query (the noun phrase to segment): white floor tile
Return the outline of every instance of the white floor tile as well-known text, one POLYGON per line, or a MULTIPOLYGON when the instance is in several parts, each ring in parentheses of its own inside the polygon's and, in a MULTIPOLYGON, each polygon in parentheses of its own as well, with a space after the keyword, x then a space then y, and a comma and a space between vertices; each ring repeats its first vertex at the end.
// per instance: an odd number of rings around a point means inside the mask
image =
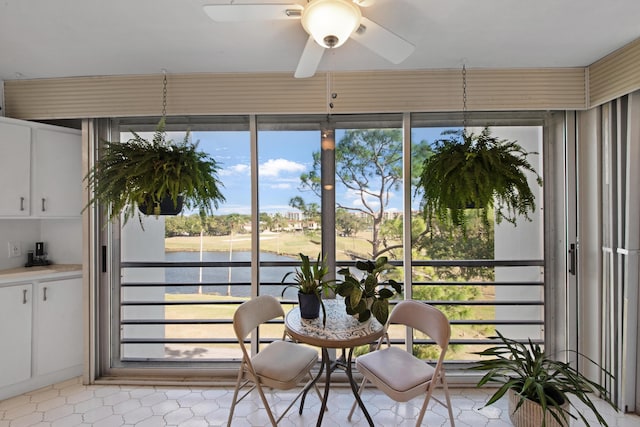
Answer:
MULTIPOLYGON (((231 387, 191 388, 187 387, 99 386, 83 386, 77 378, 0 402, 0 427, 180 427, 205 427, 226 425, 233 392, 231 387)), ((483 407, 492 390, 480 389, 454 389, 451 394, 456 427, 506 427, 511 426, 504 399, 491 406, 483 407)), ((363 400, 377 426, 414 426, 421 406, 420 398, 404 403, 396 403, 374 389, 368 387, 363 396, 363 400)), ((323 418, 323 426, 348 427, 368 426, 366 419, 358 408, 350 421, 346 420, 354 398, 349 388, 337 386, 330 390, 328 408, 323 418)), ((257 393, 253 393, 236 406, 233 425, 238 427, 270 425, 257 393)), ((307 396, 303 415, 298 414, 298 402, 280 423, 281 427, 315 426, 320 408, 320 400, 314 392, 307 396)), ((596 402, 611 427, 640 427, 640 416, 617 413, 601 401, 596 402)), ((449 426, 448 411, 432 402, 422 424, 432 427, 449 426)), ((278 413, 285 409, 296 390, 285 392, 266 393, 278 413)), ((585 425, 582 421, 572 422, 572 427, 585 425)), ((591 424, 593 418, 590 412, 587 416, 591 424)))

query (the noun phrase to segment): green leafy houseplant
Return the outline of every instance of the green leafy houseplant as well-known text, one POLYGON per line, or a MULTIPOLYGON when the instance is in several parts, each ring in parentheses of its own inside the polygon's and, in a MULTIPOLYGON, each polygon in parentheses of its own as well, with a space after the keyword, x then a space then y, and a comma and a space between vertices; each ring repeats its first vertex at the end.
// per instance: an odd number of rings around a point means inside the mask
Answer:
POLYGON ((294 288, 298 290, 298 294, 302 318, 317 318, 319 314, 320 307, 323 313, 323 325, 326 325, 326 310, 322 298, 323 291, 327 296, 332 287, 333 281, 324 279, 329 272, 325 259, 319 254, 315 262, 312 264, 309 257, 301 253, 298 254, 301 260, 301 267, 284 275, 281 282, 285 286, 282 291, 281 295, 283 298, 287 289, 294 288), (285 283, 291 274, 294 274, 293 283, 285 283), (307 303, 312 305, 307 312, 307 303), (309 301, 306 297, 311 297, 309 301))
POLYGON ((380 281, 380 275, 395 268, 392 264, 388 264, 388 257, 381 256, 374 261, 357 261, 355 265, 356 269, 364 273, 361 279, 353 275, 349 268, 343 268, 337 272, 345 278, 335 285, 335 292, 345 298, 346 313, 353 315, 358 315, 358 319, 363 322, 369 319, 372 315, 382 324, 386 323, 389 313, 389 304, 388 300, 402 293, 402 285, 391 279, 380 281))
POLYGON ((124 224, 135 214, 136 207, 151 206, 155 215, 160 214, 159 207, 163 199, 169 198, 175 207, 182 199, 187 209, 196 208, 202 218, 213 213, 213 206, 217 209, 219 202, 226 200, 219 189, 222 185, 218 178, 219 164, 206 153, 197 150, 197 143, 190 143, 188 131, 182 142, 166 141, 165 122, 164 116, 158 124, 152 141, 146 140, 134 132, 132 138, 123 143, 104 141, 104 151, 93 167, 85 178, 93 195, 89 203, 101 203, 112 208, 108 218, 116 220, 122 213, 124 224))
MULTIPOLYGON (((510 416, 515 413, 529 400, 539 404, 543 415, 541 427, 545 427, 545 420, 555 420, 559 425, 568 426, 570 418, 577 419, 577 417, 569 412, 566 405, 573 405, 568 396, 573 395, 594 413, 600 425, 607 426, 606 422, 597 409, 590 397, 590 393, 596 393, 616 410, 615 406, 609 398, 609 394, 602 386, 587 378, 567 363, 554 360, 542 351, 541 347, 530 340, 527 345, 506 337, 496 330, 500 344, 473 354, 485 357, 494 357, 490 359, 482 359, 469 369, 487 371, 478 383, 478 388, 490 382, 502 384, 485 405, 492 405, 510 390, 516 393, 515 397, 517 402, 510 416), (551 417, 545 416, 550 413, 551 417)), ((611 374, 601 368, 592 360, 580 355, 600 368, 605 375, 612 378, 611 374)), ((577 413, 585 424, 589 425, 583 413, 578 410, 577 413)))
POLYGON ((465 210, 469 208, 479 209, 484 222, 488 224, 488 213, 495 207, 495 218, 499 224, 503 219, 514 224, 518 215, 530 219, 528 215, 535 211, 535 198, 529 186, 525 172, 534 173, 538 184, 542 186, 542 180, 527 159, 529 153, 514 141, 502 140, 492 136, 489 128, 485 127, 480 134, 469 133, 464 130, 449 130, 442 133, 444 137, 434 142, 434 153, 425 159, 416 190, 423 194, 423 213, 429 224, 435 217, 444 223, 465 227, 465 210))

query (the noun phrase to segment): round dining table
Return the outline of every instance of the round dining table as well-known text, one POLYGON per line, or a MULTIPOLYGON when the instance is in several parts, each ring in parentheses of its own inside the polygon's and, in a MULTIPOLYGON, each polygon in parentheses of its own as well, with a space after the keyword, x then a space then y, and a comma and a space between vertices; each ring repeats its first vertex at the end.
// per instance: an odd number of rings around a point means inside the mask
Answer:
POLYGON ((355 317, 346 313, 344 299, 328 299, 323 301, 326 309, 326 324, 323 324, 322 311, 320 317, 313 319, 302 318, 298 307, 291 309, 285 316, 285 328, 288 334, 296 341, 321 348, 321 367, 312 384, 308 385, 302 398, 299 412, 302 413, 306 393, 324 373, 325 377, 325 388, 317 423, 317 427, 321 425, 324 413, 326 409, 331 380, 331 373, 337 367, 344 368, 355 398, 370 426, 374 425, 370 415, 362 401, 358 392, 358 387, 353 378, 352 365, 352 359, 354 348, 376 342, 384 334, 384 328, 373 316, 362 323, 355 317), (328 349, 341 349, 343 357, 335 361, 331 361, 328 349), (346 349, 349 355, 344 359, 346 349))

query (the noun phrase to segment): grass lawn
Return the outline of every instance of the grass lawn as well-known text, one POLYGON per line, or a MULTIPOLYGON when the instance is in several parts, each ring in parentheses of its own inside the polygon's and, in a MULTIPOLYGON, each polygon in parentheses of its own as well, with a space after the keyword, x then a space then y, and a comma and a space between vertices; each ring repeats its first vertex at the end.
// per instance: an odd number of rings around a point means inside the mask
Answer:
MULTIPOLYGON (((321 250, 320 236, 301 232, 283 232, 279 233, 260 233, 260 251, 293 257, 297 258, 299 253, 304 253, 314 258, 321 250)), ((351 260, 353 255, 362 258, 371 258, 371 245, 367 239, 370 239, 370 233, 363 232, 353 237, 347 237, 337 236, 336 241, 338 260, 351 260)), ((203 251, 251 251, 251 241, 250 234, 236 234, 231 240, 229 236, 204 236, 202 240, 203 251)), ((177 236, 164 239, 166 252, 187 251, 200 251, 200 236, 177 236)), ((394 244, 399 243, 392 240, 388 244, 394 244)))
MULTIPOLYGON (((204 305, 170 306, 165 307, 165 319, 232 319, 238 305, 204 305)), ((165 337, 186 339, 193 338, 223 338, 236 339, 231 323, 227 324, 186 325, 165 325, 165 337)), ((236 299, 224 296, 203 294, 165 294, 165 300, 170 301, 199 301, 206 302, 236 299)), ((453 360, 468 360, 476 358, 467 351, 478 351, 476 348, 469 350, 467 346, 450 348, 447 358, 453 360)), ((284 328, 282 324, 267 324, 262 327, 262 337, 281 339, 284 328)), ((454 328, 452 338, 477 337, 479 333, 471 326, 461 326, 454 328)), ((217 344, 208 346, 201 344, 193 345, 193 347, 207 347, 215 355, 216 349, 239 350, 238 344, 217 344)), ((404 328, 391 328, 389 332, 392 339, 404 339, 404 328)), ((286 313, 294 306, 284 304, 283 308, 286 313)), ((490 311, 492 307, 480 307, 485 311, 490 311)))

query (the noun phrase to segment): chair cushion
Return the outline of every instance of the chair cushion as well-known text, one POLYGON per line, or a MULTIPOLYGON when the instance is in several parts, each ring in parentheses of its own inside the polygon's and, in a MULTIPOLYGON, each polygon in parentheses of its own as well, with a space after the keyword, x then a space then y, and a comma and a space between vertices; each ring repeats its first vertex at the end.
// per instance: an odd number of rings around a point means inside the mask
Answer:
POLYGON ((392 398, 398 401, 406 401, 424 392, 435 371, 433 367, 405 351, 395 347, 390 347, 360 356, 356 359, 356 367, 366 378, 392 398))
POLYGON ((313 349, 288 341, 274 341, 259 352, 256 356, 252 358, 252 364, 258 376, 261 376, 261 382, 268 386, 284 390, 295 387, 300 380, 304 377, 318 360, 318 353, 313 349))

